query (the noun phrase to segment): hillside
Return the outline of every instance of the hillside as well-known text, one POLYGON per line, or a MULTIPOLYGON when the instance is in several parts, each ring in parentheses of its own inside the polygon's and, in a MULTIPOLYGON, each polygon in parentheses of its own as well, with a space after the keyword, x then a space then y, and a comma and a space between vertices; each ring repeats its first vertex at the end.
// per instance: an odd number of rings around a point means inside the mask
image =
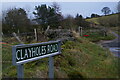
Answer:
MULTIPOLYGON (((96 45, 96 44, 89 41, 85 38, 81 37, 76 33, 74 31, 74 35, 75 39, 74 41, 69 41, 65 42, 62 46, 63 50, 62 49, 62 54, 54 57, 55 74, 55 78, 117 78, 119 77, 118 72, 118 58, 113 57, 113 56, 108 50, 104 49, 100 46, 96 45)), ((24 65, 24 72, 25 78, 47 78, 48 76, 48 58, 44 58, 33 62, 30 62, 24 65)), ((15 78, 17 77, 16 68, 16 67, 12 65, 11 45, 12 46, 17 44, 19 44, 14 41, 10 44, 2 43, 2 50, 3 68, 3 72, 2 74, 3 78, 7 78, 11 77, 15 78)))
POLYGON ((99 27, 105 27, 111 30, 120 35, 120 29, 119 22, 118 18, 120 17, 118 17, 120 14, 113 14, 109 15, 96 18, 86 19, 86 21, 97 24, 99 27))
POLYGON ((110 23, 114 23, 112 24, 118 23, 118 14, 110 14, 112 15, 108 15, 100 17, 94 18, 86 19, 86 21, 95 23, 96 24, 100 25, 101 23, 101 25, 105 24, 110 23), (106 22, 107 22, 108 23, 106 23, 106 22))

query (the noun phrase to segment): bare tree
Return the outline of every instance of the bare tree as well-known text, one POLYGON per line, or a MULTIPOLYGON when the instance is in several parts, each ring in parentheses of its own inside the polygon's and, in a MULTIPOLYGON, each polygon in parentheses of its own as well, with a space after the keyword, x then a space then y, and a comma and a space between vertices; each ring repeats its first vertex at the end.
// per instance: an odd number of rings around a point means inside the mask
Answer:
POLYGON ((53 2, 51 6, 55 9, 56 13, 58 13, 59 14, 61 9, 59 4, 57 2, 53 2))

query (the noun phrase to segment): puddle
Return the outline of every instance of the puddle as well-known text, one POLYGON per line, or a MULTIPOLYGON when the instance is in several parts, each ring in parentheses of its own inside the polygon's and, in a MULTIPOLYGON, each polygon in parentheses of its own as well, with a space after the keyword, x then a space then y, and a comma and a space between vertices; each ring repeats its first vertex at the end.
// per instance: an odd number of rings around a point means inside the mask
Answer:
POLYGON ((120 52, 120 48, 116 47, 113 47, 108 49, 112 52, 120 52))
POLYGON ((120 51, 120 49, 115 49, 119 51, 120 51))
POLYGON ((120 58, 120 47, 110 47, 109 49, 113 54, 115 56, 120 58))

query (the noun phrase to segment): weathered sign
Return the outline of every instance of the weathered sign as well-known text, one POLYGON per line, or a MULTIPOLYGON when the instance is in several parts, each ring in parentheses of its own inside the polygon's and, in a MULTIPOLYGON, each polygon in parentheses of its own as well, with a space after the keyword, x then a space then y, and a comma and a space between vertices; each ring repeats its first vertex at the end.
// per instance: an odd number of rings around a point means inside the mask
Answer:
POLYGON ((13 65, 16 65, 25 63, 36 60, 47 57, 56 55, 61 53, 61 47, 60 49, 61 43, 60 41, 50 41, 48 42, 38 43, 32 44, 28 44, 16 45, 12 47, 12 55, 13 59, 12 57, 13 61, 13 65))

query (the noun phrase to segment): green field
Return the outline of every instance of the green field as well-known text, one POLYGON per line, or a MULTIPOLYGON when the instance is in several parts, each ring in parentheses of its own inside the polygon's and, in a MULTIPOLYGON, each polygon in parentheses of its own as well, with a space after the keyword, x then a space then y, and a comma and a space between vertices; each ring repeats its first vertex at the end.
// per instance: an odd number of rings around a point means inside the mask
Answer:
MULTIPOLYGON (((107 49, 103 49, 103 48, 91 42, 85 38, 77 37, 76 37, 75 41, 68 41, 64 44, 62 45, 63 51, 62 49, 62 54, 54 57, 55 74, 55 78, 118 78, 118 61, 119 59, 114 57, 107 49)), ((44 58, 33 62, 30 62, 26 64, 24 64, 24 77, 27 78, 48 78, 48 58, 44 58)), ((3 68, 3 72, 2 74, 3 78, 7 78, 12 77, 16 78, 17 76, 16 70, 16 66, 13 66, 12 63, 12 57, 11 46, 19 43, 14 42, 14 41, 8 44, 3 44, 2 49, 2 53, 3 65, 2 70, 3 68)))
POLYGON ((98 25, 106 26, 110 27, 108 26, 114 26, 112 27, 116 26, 116 25, 118 22, 118 14, 113 14, 105 16, 94 18, 86 19, 86 21, 94 23, 98 25))
MULTIPOLYGON (((86 21, 91 22, 97 24, 97 27, 100 28, 105 28, 112 32, 114 32, 120 35, 120 26, 118 26, 118 22, 120 22, 118 20, 119 16, 118 18, 119 14, 112 14, 110 15, 105 16, 94 18, 86 19, 86 21)), ((102 40, 110 40, 116 38, 112 35, 114 34, 111 34, 109 31, 108 36, 104 37, 100 36, 99 33, 92 33, 92 34, 88 32, 87 34, 93 35, 90 37, 92 38, 88 37, 88 39, 90 39, 92 41, 97 40, 95 41, 102 40)), ((86 33, 85 32, 85 34, 86 34, 86 33)))

